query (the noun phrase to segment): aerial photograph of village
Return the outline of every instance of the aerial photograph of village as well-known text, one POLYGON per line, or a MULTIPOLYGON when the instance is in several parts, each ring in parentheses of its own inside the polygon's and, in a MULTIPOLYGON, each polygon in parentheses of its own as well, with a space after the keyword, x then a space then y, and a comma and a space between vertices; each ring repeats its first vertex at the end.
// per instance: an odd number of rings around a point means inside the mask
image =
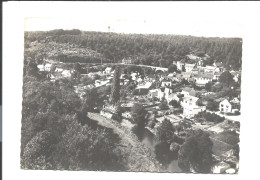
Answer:
POLYGON ((59 29, 47 31, 24 31, 24 54, 22 120, 21 153, 21 169, 115 171, 191 173, 211 173, 234 174, 239 172, 239 153, 241 82, 242 38, 218 38, 157 34, 126 34, 110 32, 110 26, 106 32, 83 31, 76 29, 69 30, 59 29))

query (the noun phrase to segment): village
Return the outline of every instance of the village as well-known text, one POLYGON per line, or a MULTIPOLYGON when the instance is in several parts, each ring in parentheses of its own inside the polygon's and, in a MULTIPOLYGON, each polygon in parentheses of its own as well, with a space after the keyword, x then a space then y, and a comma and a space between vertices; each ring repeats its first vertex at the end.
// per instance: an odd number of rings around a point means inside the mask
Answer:
MULTIPOLYGON (((103 88, 108 89, 103 92, 108 92, 113 81, 116 67, 120 67, 120 90, 121 122, 122 126, 131 129, 134 125, 132 119, 131 108, 137 103, 142 105, 149 113, 148 122, 145 128, 151 133, 155 135, 158 127, 165 119, 169 120, 177 130, 175 133, 180 139, 185 139, 186 131, 199 129, 208 132, 213 143, 213 155, 216 160, 215 166, 211 169, 213 173, 236 173, 238 170, 238 163, 239 159, 236 155, 235 147, 239 145, 240 123, 240 97, 241 71, 229 71, 219 62, 215 62, 207 66, 207 60, 209 57, 206 53, 203 58, 192 54, 188 54, 186 58, 179 61, 174 61, 170 67, 166 68, 132 64, 131 59, 123 59, 121 63, 113 64, 94 64, 87 67, 78 63, 69 65, 65 63, 53 63, 50 61, 37 66, 40 72, 47 72, 50 80, 54 81, 61 78, 75 78, 79 80, 74 85, 75 92, 83 99, 86 90, 92 89, 97 90, 103 88)), ((101 115, 109 119, 114 119, 115 115, 115 108, 109 104, 108 100, 111 93, 107 93, 104 101, 96 107, 97 111, 101 115)))

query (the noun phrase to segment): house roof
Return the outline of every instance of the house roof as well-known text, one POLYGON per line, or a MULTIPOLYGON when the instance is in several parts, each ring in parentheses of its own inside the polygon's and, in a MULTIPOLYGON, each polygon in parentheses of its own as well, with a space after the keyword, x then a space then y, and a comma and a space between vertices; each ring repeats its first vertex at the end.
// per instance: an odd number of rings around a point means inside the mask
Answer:
POLYGON ((207 66, 203 69, 214 70, 217 68, 214 66, 207 66))
POLYGON ((112 68, 111 67, 107 67, 105 70, 105 71, 108 70, 112 70, 112 68))
POLYGON ((187 97, 183 97, 183 101, 187 101, 194 102, 194 103, 198 101, 199 98, 198 98, 194 96, 185 96, 187 97))
POLYGON ((194 67, 196 65, 194 64, 185 64, 185 67, 194 67))
POLYGON ((196 92, 193 88, 187 87, 183 88, 182 91, 190 92, 189 93, 189 95, 194 96, 196 95, 196 92))
POLYGON ((191 76, 191 72, 182 72, 182 77, 185 78, 189 78, 191 76))
POLYGON ((223 73, 220 72, 215 72, 214 75, 219 76, 223 73))
POLYGON ((149 89, 151 87, 152 83, 153 82, 147 82, 143 85, 141 85, 136 88, 137 89, 149 89))
POLYGON ((192 54, 188 54, 190 55, 186 55, 189 59, 196 60, 194 59, 199 59, 201 58, 197 56, 192 54))
POLYGON ((194 77, 197 78, 202 78, 213 79, 213 75, 214 77, 213 73, 211 73, 199 72, 198 74, 194 74, 194 77))
POLYGON ((189 87, 185 87, 181 90, 189 92, 194 89, 189 87))
POLYGON ((219 103, 223 104, 222 103, 228 104, 232 105, 231 104, 227 99, 225 99, 219 103))
POLYGON ((159 90, 157 89, 153 89, 149 90, 149 92, 157 92, 159 90))
POLYGON ((168 99, 172 98, 176 98, 174 97, 178 98, 176 94, 175 93, 171 93, 168 97, 168 99))
POLYGON ((220 67, 222 66, 222 63, 220 62, 215 62, 215 66, 220 67))

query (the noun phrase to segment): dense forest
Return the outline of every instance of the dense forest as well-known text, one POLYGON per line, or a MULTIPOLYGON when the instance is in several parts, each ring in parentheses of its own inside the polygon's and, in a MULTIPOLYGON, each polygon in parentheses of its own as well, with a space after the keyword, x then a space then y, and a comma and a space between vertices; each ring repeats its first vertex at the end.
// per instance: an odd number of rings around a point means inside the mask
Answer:
POLYGON ((130 58, 134 64, 142 64, 155 66, 168 67, 174 61, 178 61, 182 59, 187 55, 191 53, 201 57, 206 54, 210 56, 211 62, 223 62, 223 66, 236 70, 241 67, 242 49, 242 39, 238 38, 211 38, 187 36, 173 35, 131 34, 106 33, 104 32, 86 32, 78 30, 51 30, 53 31, 41 32, 25 32, 25 46, 28 50, 25 54, 37 56, 44 56, 51 59, 64 62, 84 62, 88 63, 113 62, 120 62, 124 58, 130 58))

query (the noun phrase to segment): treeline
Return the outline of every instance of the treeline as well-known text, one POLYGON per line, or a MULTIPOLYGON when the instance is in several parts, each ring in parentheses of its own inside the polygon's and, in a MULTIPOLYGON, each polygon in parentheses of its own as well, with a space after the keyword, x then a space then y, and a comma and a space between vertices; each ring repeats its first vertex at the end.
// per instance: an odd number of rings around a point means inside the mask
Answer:
POLYGON ((184 58, 187 54, 192 53, 201 56, 208 54, 212 60, 216 60, 218 62, 223 62, 225 67, 231 66, 232 69, 237 69, 241 67, 242 47, 242 39, 238 38, 209 38, 188 36, 170 35, 155 35, 133 34, 120 34, 114 33, 92 32, 82 32, 78 34, 72 34, 65 31, 59 31, 42 32, 25 32, 25 38, 28 42, 44 40, 53 41, 60 43, 70 43, 79 45, 80 47, 89 48, 103 55, 104 57, 112 62, 118 62, 125 58, 131 58, 134 64, 142 64, 155 66, 168 67, 174 61, 178 61, 184 58))

